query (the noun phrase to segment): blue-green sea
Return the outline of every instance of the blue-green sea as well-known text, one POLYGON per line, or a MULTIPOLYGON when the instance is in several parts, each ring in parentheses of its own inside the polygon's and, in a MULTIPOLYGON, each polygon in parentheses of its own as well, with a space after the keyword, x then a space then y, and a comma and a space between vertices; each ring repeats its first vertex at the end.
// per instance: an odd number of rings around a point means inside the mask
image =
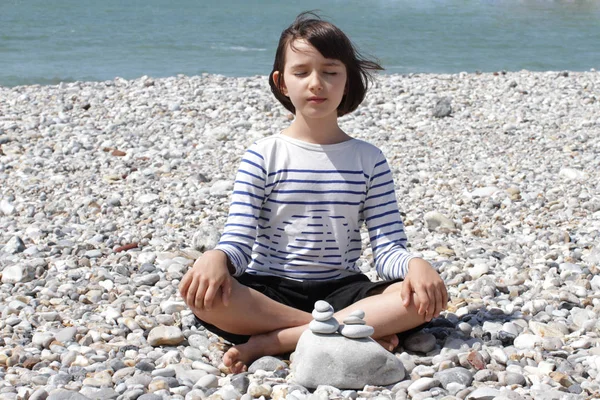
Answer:
POLYGON ((302 1, 246 0, 0 0, 0 85, 53 84, 63 81, 88 80, 102 81, 119 77, 130 79, 142 76, 162 77, 180 74, 197 75, 205 72, 230 76, 265 75, 269 73, 280 32, 302 11, 316 9, 346 32, 362 51, 380 60, 388 73, 446 73, 509 70, 577 70, 600 69, 600 1, 516 0, 459 1, 455 0, 306 0, 302 1))

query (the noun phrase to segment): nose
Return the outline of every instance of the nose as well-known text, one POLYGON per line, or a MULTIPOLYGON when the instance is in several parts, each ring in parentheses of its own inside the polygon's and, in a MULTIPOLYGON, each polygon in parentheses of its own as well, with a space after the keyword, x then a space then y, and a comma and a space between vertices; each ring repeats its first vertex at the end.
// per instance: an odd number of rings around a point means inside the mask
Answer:
POLYGON ((318 72, 314 71, 310 78, 309 84, 309 88, 311 91, 315 92, 319 91, 323 89, 321 78, 318 72))

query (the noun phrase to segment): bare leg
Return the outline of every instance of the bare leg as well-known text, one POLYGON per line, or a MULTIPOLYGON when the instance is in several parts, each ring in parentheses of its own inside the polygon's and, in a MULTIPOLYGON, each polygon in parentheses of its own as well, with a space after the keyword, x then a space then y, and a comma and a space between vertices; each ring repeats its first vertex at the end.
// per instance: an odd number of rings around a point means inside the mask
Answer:
MULTIPOLYGON (((414 299, 408 308, 404 307, 401 300, 400 293, 402 282, 386 287, 383 292, 361 300, 354 304, 336 313, 335 316, 340 322, 353 311, 359 309, 365 311, 367 324, 373 326, 375 331, 372 337, 384 344, 384 347, 388 349, 392 346, 397 347, 397 339, 393 339, 396 333, 405 331, 420 325, 426 322, 424 316, 419 315, 414 305, 414 299)), ((278 329, 267 333, 252 336, 248 342, 231 348, 223 357, 224 364, 230 368, 232 372, 237 373, 243 371, 248 363, 259 357, 267 355, 274 355, 293 351, 301 335, 307 328, 307 322, 301 325, 278 329)))
POLYGON ((195 315, 202 320, 233 334, 248 335, 255 335, 269 332, 279 329, 307 324, 312 319, 311 314, 285 305, 277 302, 258 292, 239 283, 233 278, 232 283, 232 291, 229 305, 225 306, 221 300, 221 292, 217 294, 213 306, 210 310, 200 310, 193 305, 187 304, 195 315))

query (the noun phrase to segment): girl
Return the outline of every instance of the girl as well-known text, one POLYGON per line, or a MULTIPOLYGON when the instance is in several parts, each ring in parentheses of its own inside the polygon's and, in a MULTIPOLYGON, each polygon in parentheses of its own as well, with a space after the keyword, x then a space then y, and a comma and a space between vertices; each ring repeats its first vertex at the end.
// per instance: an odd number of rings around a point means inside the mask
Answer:
POLYGON ((342 30, 310 13, 302 13, 281 35, 269 81, 274 96, 296 117, 288 128, 273 136, 257 141, 245 153, 237 174, 227 222, 217 248, 203 254, 181 281, 180 290, 182 297, 203 325, 236 345, 225 353, 223 362, 234 373, 242 372, 255 358, 293 351, 301 334, 312 319, 311 312, 317 300, 324 299, 338 311, 335 316, 340 321, 353 310, 360 309, 366 312, 366 322, 375 328, 374 338, 391 352, 399 343, 396 334, 416 327, 438 316, 448 302, 445 284, 429 263, 410 254, 406 249, 406 239, 395 196, 392 174, 382 152, 374 146, 351 137, 338 126, 338 117, 354 111, 365 97, 371 72, 382 68, 376 63, 362 58, 342 30), (355 266, 361 250, 360 226, 367 225, 377 271, 384 281, 372 282, 355 266))

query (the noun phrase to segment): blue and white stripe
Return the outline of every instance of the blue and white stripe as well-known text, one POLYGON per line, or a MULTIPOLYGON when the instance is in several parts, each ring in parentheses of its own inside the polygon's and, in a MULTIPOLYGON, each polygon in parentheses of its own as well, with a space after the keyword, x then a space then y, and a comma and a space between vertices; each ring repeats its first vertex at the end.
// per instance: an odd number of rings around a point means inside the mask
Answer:
POLYGON ((235 276, 245 273, 276 275, 299 280, 327 280, 340 278, 361 272, 356 266, 361 250, 360 226, 365 222, 368 229, 378 274, 386 280, 405 276, 411 256, 406 249, 407 242, 397 205, 392 174, 381 151, 368 143, 354 139, 340 144, 323 146, 298 141, 279 134, 258 141, 245 153, 236 177, 227 223, 217 248, 225 252, 235 267, 235 276))

